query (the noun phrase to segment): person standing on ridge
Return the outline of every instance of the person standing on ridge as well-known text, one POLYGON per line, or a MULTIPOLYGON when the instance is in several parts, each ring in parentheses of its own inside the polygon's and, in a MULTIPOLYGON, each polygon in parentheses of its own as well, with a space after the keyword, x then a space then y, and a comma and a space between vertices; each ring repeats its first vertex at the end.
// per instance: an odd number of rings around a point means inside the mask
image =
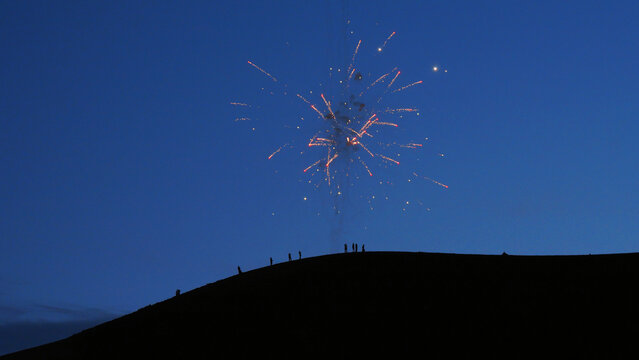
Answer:
POLYGON ((291 261, 292 261, 291 255, 292 254, 288 253, 288 260, 291 261))
POLYGON ((359 251, 358 250, 358 245, 356 242, 355 247, 355 252, 359 251))
POLYGON ((366 252, 365 251, 365 244, 362 244, 362 253, 366 252))
POLYGON ((348 252, 347 249, 347 245, 345 242, 344 247, 344 252, 347 253, 348 252))
POLYGON ((273 264, 273 260, 271 256, 270 258, 270 264, 272 267, 273 264))
POLYGON ((239 274, 243 273, 242 272, 240 266, 237 267, 238 273, 239 274))
POLYGON ((355 245, 356 244, 352 243, 351 248, 352 248, 352 252, 355 252, 355 245))
POLYGON ((301 260, 302 256, 301 255, 301 251, 298 251, 299 256, 299 260, 301 260))

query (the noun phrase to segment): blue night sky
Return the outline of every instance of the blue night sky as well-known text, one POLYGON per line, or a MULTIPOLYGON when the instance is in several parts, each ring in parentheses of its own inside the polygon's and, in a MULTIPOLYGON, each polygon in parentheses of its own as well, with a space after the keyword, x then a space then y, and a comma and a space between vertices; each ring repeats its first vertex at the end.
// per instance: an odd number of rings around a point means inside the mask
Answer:
POLYGON ((239 264, 244 271, 267 265, 269 256, 284 262, 288 252, 312 256, 341 251, 344 242, 365 243, 367 250, 417 251, 495 254, 577 254, 639 251, 639 165, 639 96, 638 3, 633 1, 446 1, 333 1, 269 2, 1 2, 0 7, 0 334, 0 354, 45 342, 170 297, 178 287, 184 292, 234 274, 239 264), (321 92, 336 100, 335 69, 346 69, 359 39, 363 42, 356 59, 367 82, 396 66, 402 71, 395 87, 423 79, 423 84, 386 97, 386 107, 413 106, 421 110, 396 119, 400 128, 385 128, 378 141, 423 141, 420 150, 403 149, 400 166, 367 158, 374 177, 353 178, 339 200, 319 174, 302 173, 302 169, 326 154, 303 146, 325 123, 294 94, 299 92, 319 106, 321 92), (28 330, 45 324, 56 330, 39 338, 28 330), (278 78, 277 84, 246 63, 249 59, 278 78), (410 175, 413 171, 449 185, 448 189, 410 175), (397 32, 381 53, 376 50, 393 31, 397 32), (290 145, 268 161, 267 156, 284 143, 290 145), (253 107, 232 106, 230 102, 246 102, 253 107))

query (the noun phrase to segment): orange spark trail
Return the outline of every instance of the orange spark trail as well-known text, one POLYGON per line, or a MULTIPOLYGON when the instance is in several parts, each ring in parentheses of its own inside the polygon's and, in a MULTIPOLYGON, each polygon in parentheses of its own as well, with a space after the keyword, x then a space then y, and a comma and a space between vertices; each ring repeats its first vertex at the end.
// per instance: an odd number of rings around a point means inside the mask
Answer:
POLYGON ((416 82, 405 86, 401 88, 397 89, 391 92, 393 93, 397 92, 402 91, 408 88, 422 83, 423 81, 422 82, 421 80, 416 82))
POLYGON ((397 33, 393 31, 384 42, 382 46, 380 47, 379 51, 382 51, 385 47, 390 39, 397 33))
MULTIPOLYGON (((355 71, 355 68, 353 68, 348 77, 348 81, 350 81, 355 71)), ((348 87, 348 84, 347 85, 348 87)))
POLYGON ((375 121, 374 124, 379 125, 384 125, 398 127, 398 125, 394 123, 387 122, 383 122, 375 121))
POLYGON ((424 176, 418 175, 417 173, 413 172, 413 173, 416 177, 420 177, 430 181, 434 183, 447 189, 449 186, 435 180, 424 176))
POLYGON ((358 134, 361 137, 364 131, 369 127, 376 121, 372 119, 374 119, 376 115, 377 114, 373 114, 364 125, 363 125, 358 134))
POLYGON ((245 104, 247 103, 235 102, 230 102, 231 105, 238 106, 243 106, 247 107, 251 105, 245 104))
POLYGON ((305 172, 307 171, 316 165, 320 163, 321 159, 317 161, 309 166, 305 169, 302 171, 305 172))
POLYGON ((369 174, 369 176, 373 176, 372 172, 370 170, 363 160, 359 159, 359 160, 365 168, 369 174))
POLYGON ((379 82, 381 81, 387 76, 395 70, 394 68, 391 72, 386 73, 381 76, 372 83, 363 91, 357 96, 360 96, 360 98, 363 94, 374 86, 379 82))
POLYGON ((377 49, 377 51, 381 52, 386 46, 386 45, 390 39, 394 36, 395 36, 395 32, 393 31, 386 39, 385 41, 384 39, 384 44, 377 49))
POLYGON ((335 143, 335 141, 331 139, 323 138, 318 138, 320 137, 316 138, 315 139, 315 140, 324 142, 335 143))
POLYGON ((331 153, 331 149, 329 148, 328 147, 327 162, 327 166, 325 167, 326 171, 327 179, 329 187, 330 187, 330 167, 328 165, 328 160, 330 157, 331 153))
POLYGON ((312 105, 309 101, 299 94, 296 94, 297 96, 298 97, 308 104, 311 105, 312 105))
POLYGON ((329 111, 332 116, 333 119, 335 119, 335 116, 331 108, 330 103, 325 98, 323 94, 321 94, 321 97, 326 105, 329 111))
POLYGON ((327 161, 326 167, 329 167, 331 163, 332 163, 334 159, 338 157, 339 153, 338 155, 337 153, 327 161))
POLYGON ((372 156, 370 157, 374 157, 374 155, 360 140, 359 144, 366 151, 372 156))
POLYGON ((320 138, 312 138, 309 143, 308 145, 309 147, 314 146, 330 146, 335 143, 335 141, 330 139, 320 138))
POLYGON ((400 162, 393 159, 380 154, 377 154, 381 157, 386 160, 396 163, 398 166, 400 163, 400 162))
POLYGON ((311 108, 317 112, 321 118, 324 118, 324 115, 314 106, 316 105, 311 105, 311 108))
POLYGON ((415 149, 419 147, 423 147, 423 144, 413 143, 409 143, 405 145, 400 145, 400 147, 415 149))
POLYGON ((396 109, 386 109, 385 112, 389 113, 406 112, 414 112, 418 111, 418 109, 408 108, 398 108, 396 109))
POLYGON ((329 144, 334 144, 335 142, 334 140, 323 138, 311 138, 311 139, 308 145, 309 147, 314 146, 332 146, 329 144))
POLYGON ((275 82, 278 80, 269 73, 264 70, 255 64, 250 61, 248 61, 248 63, 260 71, 264 74, 266 75, 270 78, 275 82))
POLYGON ((397 72, 395 76, 392 80, 387 87, 387 89, 389 89, 395 81, 401 72, 402 71, 397 71, 397 72))
POLYGON ((247 117, 239 117, 234 120, 235 122, 240 121, 246 121, 251 119, 247 117))
POLYGON ((362 40, 359 40, 358 44, 357 45, 353 54, 351 64, 350 64, 347 72, 350 72, 354 65, 356 55, 357 55, 359 48, 361 44, 362 40))
POLYGON ((369 86, 367 89, 369 89, 375 85, 377 83, 382 80, 392 72, 391 70, 391 72, 384 74, 377 79, 370 85, 369 86))
POLYGON ((289 144, 283 144, 285 145, 281 146, 271 154, 268 158, 269 161, 273 156, 279 152, 285 147, 289 144))

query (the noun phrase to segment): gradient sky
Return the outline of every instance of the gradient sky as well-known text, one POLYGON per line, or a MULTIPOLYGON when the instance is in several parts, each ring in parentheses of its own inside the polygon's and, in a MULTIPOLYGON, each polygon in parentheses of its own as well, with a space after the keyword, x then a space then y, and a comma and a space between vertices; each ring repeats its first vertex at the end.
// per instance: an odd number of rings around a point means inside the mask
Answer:
POLYGON ((283 262, 289 252, 310 256, 340 251, 343 242, 365 243, 368 250, 416 251, 494 254, 577 254, 639 251, 639 165, 639 47, 639 4, 634 1, 445 1, 330 1, 235 2, 0 2, 0 332, 17 336, 10 344, 0 344, 0 354, 68 334, 70 325, 118 316, 172 296, 176 288, 186 291, 234 274, 239 264, 245 271, 267 265, 269 256, 283 262), (401 84, 423 79, 423 84, 401 94, 393 104, 418 106, 421 116, 406 118, 393 137, 429 138, 419 156, 409 154, 399 167, 375 167, 375 178, 393 181, 392 187, 355 182, 350 198, 343 203, 343 225, 331 210, 333 200, 324 183, 316 190, 300 170, 317 156, 284 151, 270 161, 265 158, 282 143, 307 140, 318 125, 312 111, 297 99, 267 95, 274 83, 247 64, 249 59, 272 73, 293 92, 328 92, 329 67, 345 67, 359 38, 363 41, 358 63, 374 74, 393 65, 402 70, 401 84), (11 331, 44 324, 59 327, 43 341, 27 331, 11 331), (427 181, 407 183, 405 174, 414 171, 449 185, 448 190, 427 181), (374 194, 391 196, 371 211, 359 196, 374 194), (380 54, 374 51, 393 30, 397 33, 380 54), (248 110, 229 105, 232 100, 256 105, 248 110), (234 122, 247 114, 254 120, 234 122))

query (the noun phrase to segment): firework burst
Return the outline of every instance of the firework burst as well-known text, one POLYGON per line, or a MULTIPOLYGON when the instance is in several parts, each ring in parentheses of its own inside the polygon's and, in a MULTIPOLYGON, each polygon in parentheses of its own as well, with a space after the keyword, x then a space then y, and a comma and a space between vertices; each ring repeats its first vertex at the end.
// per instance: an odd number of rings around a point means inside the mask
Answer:
MULTIPOLYGON (((337 90, 330 95, 326 93, 314 94, 310 92, 306 96, 293 92, 295 98, 309 110, 305 116, 313 117, 320 130, 308 135, 306 143, 307 151, 299 151, 301 155, 315 154, 300 171, 313 176, 319 173, 330 189, 338 193, 343 185, 340 179, 361 173, 373 177, 376 173, 370 168, 371 163, 378 162, 387 166, 400 166, 400 151, 414 151, 422 149, 423 143, 413 141, 400 144, 394 140, 396 135, 395 129, 403 125, 407 115, 414 114, 419 115, 418 109, 414 107, 381 108, 380 104, 385 97, 392 96, 423 83, 422 80, 410 82, 406 85, 398 85, 401 72, 397 67, 386 73, 374 75, 369 73, 365 75, 358 69, 357 58, 364 45, 360 39, 355 46, 346 71, 338 69, 337 82, 337 90)), ((296 148, 294 142, 290 141, 278 147, 268 155, 268 160, 273 160, 279 153, 296 148)), ((249 65, 280 86, 287 87, 265 69, 248 60, 249 65)), ((435 180, 412 173, 416 176, 446 188, 447 186, 435 180)), ((381 51, 395 34, 393 31, 376 51, 381 51)), ((232 102, 231 105, 247 108, 251 106, 241 102, 232 102)), ((238 117, 236 121, 251 120, 247 117, 238 117)), ((289 91, 282 91, 287 96, 289 91)))

